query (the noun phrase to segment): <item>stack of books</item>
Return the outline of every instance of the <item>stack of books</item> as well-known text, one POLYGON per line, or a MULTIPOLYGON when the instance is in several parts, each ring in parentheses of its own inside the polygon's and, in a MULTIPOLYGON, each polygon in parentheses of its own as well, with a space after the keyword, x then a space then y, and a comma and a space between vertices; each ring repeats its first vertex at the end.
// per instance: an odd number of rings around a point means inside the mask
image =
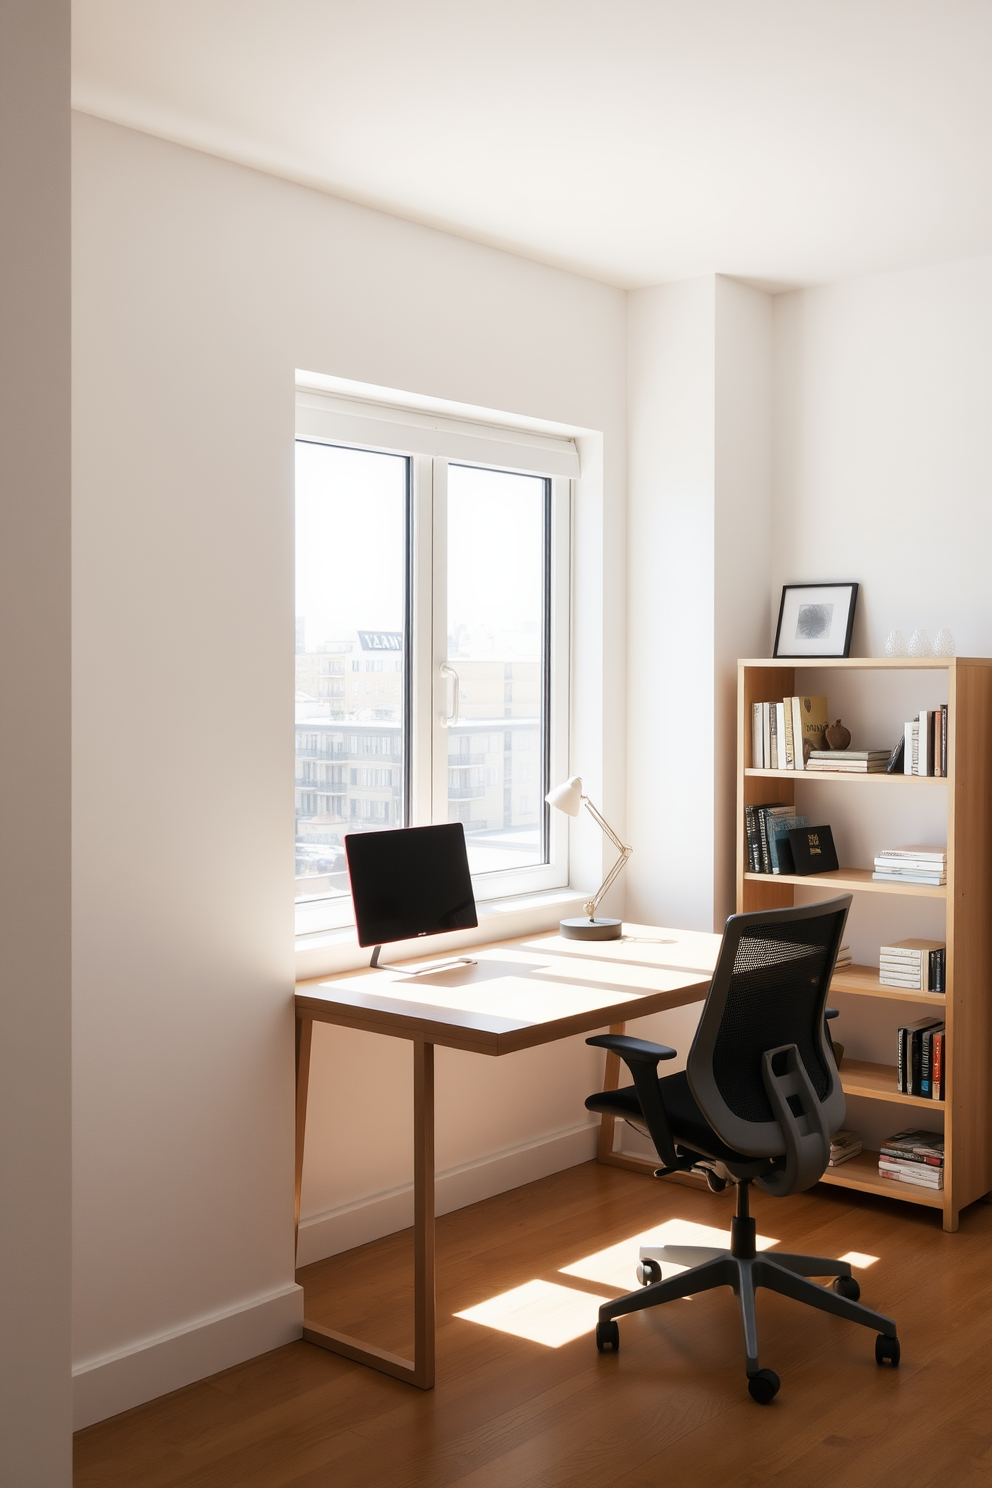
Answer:
POLYGON ((946 849, 929 846, 908 846, 895 849, 883 850, 875 857, 873 877, 875 881, 900 881, 910 883, 937 885, 946 885, 946 849))
POLYGON ((831 1139, 828 1166, 834 1168, 856 1156, 862 1151, 862 1139, 853 1131, 842 1129, 834 1133, 831 1139))
POLYGON ((897 1029, 897 1090, 901 1093, 938 1100, 944 1099, 946 1062, 945 1025, 939 1018, 925 1017, 897 1029))
POLYGON ((904 726, 904 745, 903 770, 906 775, 927 775, 939 777, 947 776, 948 746, 948 709, 946 704, 938 709, 921 712, 915 720, 907 721, 904 726))
POLYGON ((806 766, 807 770, 813 772, 863 773, 884 773, 887 768, 891 752, 887 750, 854 751, 849 749, 840 751, 820 750, 811 750, 806 766))
POLYGON ((787 834, 792 828, 811 825, 808 815, 797 814, 793 805, 770 804, 761 806, 745 805, 745 818, 748 871, 773 874, 792 873, 795 867, 787 834))
POLYGON ((828 721, 826 697, 789 697, 780 702, 762 702, 752 704, 752 739, 751 762, 754 769, 801 770, 805 769, 803 741, 816 751, 824 748, 824 734, 828 721))
POLYGON ((846 945, 840 948, 835 964, 835 971, 840 971, 850 969, 852 962, 850 947, 846 945))
POLYGON ((879 1157, 879 1176, 938 1190, 943 1189, 944 1155, 944 1139, 941 1133, 923 1130, 909 1130, 900 1132, 883 1142, 879 1157))
POLYGON ((879 981, 884 985, 922 991, 943 993, 945 989, 946 967, 946 943, 933 940, 910 938, 893 944, 880 946, 879 981))

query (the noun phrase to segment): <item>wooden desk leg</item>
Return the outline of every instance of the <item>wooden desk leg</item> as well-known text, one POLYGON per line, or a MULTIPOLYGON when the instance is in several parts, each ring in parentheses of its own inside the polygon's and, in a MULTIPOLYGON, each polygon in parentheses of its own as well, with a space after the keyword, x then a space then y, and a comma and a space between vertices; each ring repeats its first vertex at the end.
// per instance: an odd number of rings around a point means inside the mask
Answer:
MULTIPOLYGON (((436 1293, 435 1288, 435 1166, 434 1143, 434 1045, 421 1039, 413 1040, 414 1065, 414 1283, 415 1342, 413 1361, 377 1348, 304 1318, 302 1339, 428 1391, 435 1386, 436 1293)), ((301 1057, 302 1042, 298 1042, 297 1125, 297 1213, 298 1217, 306 1109, 306 1088, 312 1022, 306 1019, 306 1064, 301 1057)))
POLYGON ((415 1200, 414 1235, 415 1333, 414 1383, 424 1389, 433 1388, 435 1380, 436 1291, 435 1282, 435 1164, 434 1105, 434 1045, 418 1038, 414 1043, 414 1178, 415 1200))
POLYGON ((296 1019, 296 1114, 295 1137, 295 1178, 294 1257, 298 1251, 298 1239, 308 1091, 313 1019, 296 1019))

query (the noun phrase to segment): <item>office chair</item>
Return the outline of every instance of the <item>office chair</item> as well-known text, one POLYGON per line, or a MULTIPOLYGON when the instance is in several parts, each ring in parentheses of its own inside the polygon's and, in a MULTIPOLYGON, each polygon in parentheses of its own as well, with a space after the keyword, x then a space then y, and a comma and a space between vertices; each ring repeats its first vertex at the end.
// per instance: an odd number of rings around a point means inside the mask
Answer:
POLYGON ((600 1035, 586 1042, 619 1054, 631 1071, 633 1086, 592 1095, 585 1103, 588 1110, 622 1119, 650 1137, 664 1165, 655 1176, 702 1167, 714 1192, 736 1184, 737 1204, 729 1250, 677 1245, 641 1247, 638 1274, 642 1289, 601 1306, 595 1340, 600 1351, 619 1348, 617 1317, 729 1284, 739 1298, 743 1322, 749 1394, 759 1403, 768 1404, 781 1387, 777 1374, 759 1366, 754 1295, 758 1285, 878 1331, 874 1353, 879 1364, 899 1365, 900 1349, 894 1321, 859 1304, 860 1289, 846 1261, 755 1250, 755 1223, 749 1212, 750 1184, 780 1197, 812 1187, 827 1167, 831 1134, 844 1123, 845 1102, 825 1024, 826 996, 852 896, 809 906, 733 915, 727 921, 720 955, 684 1071, 659 1079, 658 1062, 676 1057, 676 1050, 625 1035, 600 1035), (690 1268, 662 1280, 664 1262, 690 1268), (808 1278, 834 1277, 831 1291, 808 1278))

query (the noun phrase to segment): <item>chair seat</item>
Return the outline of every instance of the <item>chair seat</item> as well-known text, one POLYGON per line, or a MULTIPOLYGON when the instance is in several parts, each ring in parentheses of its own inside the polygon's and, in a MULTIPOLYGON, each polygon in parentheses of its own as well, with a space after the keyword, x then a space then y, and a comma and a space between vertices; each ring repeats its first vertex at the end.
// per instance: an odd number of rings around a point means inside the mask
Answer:
MULTIPOLYGON (((722 1161, 737 1163, 753 1161, 725 1144, 707 1123, 694 1098, 685 1072, 679 1072, 660 1079, 658 1083, 674 1139, 677 1144, 703 1156, 722 1161)), ((625 1119, 650 1136, 635 1089, 631 1085, 616 1090, 597 1093, 587 1098, 585 1105, 590 1111, 625 1119)))

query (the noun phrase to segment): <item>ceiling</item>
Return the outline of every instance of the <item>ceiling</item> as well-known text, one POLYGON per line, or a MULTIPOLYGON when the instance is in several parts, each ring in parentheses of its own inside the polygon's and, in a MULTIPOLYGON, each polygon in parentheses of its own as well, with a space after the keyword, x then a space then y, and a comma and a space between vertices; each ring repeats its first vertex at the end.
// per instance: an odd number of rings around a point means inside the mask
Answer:
POLYGON ((717 271, 776 289, 992 253, 992 4, 987 0, 74 0, 74 104, 78 109, 363 203, 625 287, 646 285, 717 271))

